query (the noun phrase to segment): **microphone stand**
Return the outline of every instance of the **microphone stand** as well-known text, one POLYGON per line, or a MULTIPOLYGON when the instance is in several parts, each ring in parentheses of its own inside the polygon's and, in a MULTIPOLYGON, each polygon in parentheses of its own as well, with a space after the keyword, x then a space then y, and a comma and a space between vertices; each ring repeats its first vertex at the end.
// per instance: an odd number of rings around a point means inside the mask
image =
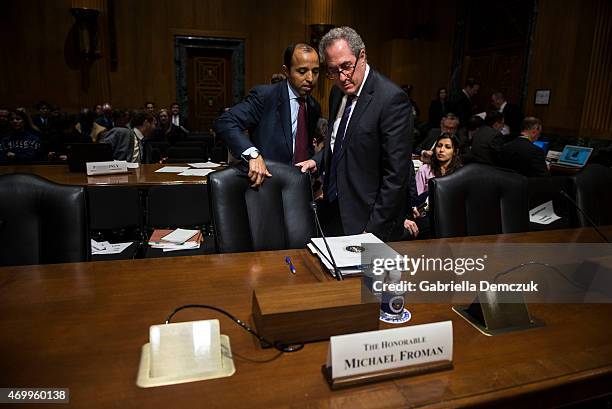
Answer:
MULTIPOLYGON (((332 265, 334 270, 334 275, 337 281, 343 281, 344 277, 337 266, 322 228, 320 222, 317 209, 318 207, 315 201, 310 202, 310 206, 313 211, 315 218, 317 228, 320 233, 327 250, 330 256, 332 265)), ((323 255, 327 261, 331 261, 328 258, 323 255)))
POLYGON ((563 190, 560 190, 559 193, 564 197, 580 212, 599 235, 605 242, 610 243, 610 242, 606 236, 599 230, 597 226, 594 222, 572 198, 563 190))

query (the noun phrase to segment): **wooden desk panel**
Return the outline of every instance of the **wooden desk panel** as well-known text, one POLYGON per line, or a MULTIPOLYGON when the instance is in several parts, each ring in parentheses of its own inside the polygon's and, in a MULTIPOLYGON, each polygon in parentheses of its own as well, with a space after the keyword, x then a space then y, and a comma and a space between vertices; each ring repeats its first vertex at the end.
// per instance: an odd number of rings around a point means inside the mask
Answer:
MULTIPOLYGON (((435 304, 410 305, 413 325, 452 319, 454 328, 454 370, 331 392, 319 371, 326 358, 328 342, 310 343, 300 352, 278 356, 274 350, 260 350, 253 337, 219 314, 201 310, 181 311, 174 321, 220 318, 222 332, 230 336, 237 372, 228 378, 141 390, 135 384, 141 346, 148 341, 148 326, 163 322, 172 309, 186 303, 206 303, 221 307, 243 319, 250 317, 252 288, 329 280, 321 271, 316 260, 305 250, 284 251, 157 259, 0 268, 0 385, 20 387, 70 387, 72 407, 180 408, 186 407, 229 408, 265 408, 282 407, 305 408, 358 407, 384 408, 413 406, 426 407, 444 407, 498 404, 517 407, 525 398, 540 407, 599 395, 612 388, 612 331, 609 321, 612 305, 530 305, 534 315, 546 322, 546 327, 494 337, 485 337, 450 310, 451 305, 435 304), (291 255, 297 270, 296 276, 290 273, 283 258, 291 255)), ((574 231, 546 232, 458 239, 464 242, 568 241, 600 241, 588 228, 574 231)), ((393 243, 397 249, 409 251, 412 243, 393 243)))
POLYGON ((142 187, 154 185, 194 183, 207 183, 207 177, 193 176, 181 176, 176 173, 155 173, 156 170, 166 166, 187 166, 187 164, 141 164, 138 169, 131 169, 128 173, 123 174, 92 176, 88 176, 84 173, 69 172, 67 165, 32 165, 0 166, 0 174, 21 173, 26 173, 35 174, 57 183, 70 185, 91 186, 116 185, 143 186, 142 187))

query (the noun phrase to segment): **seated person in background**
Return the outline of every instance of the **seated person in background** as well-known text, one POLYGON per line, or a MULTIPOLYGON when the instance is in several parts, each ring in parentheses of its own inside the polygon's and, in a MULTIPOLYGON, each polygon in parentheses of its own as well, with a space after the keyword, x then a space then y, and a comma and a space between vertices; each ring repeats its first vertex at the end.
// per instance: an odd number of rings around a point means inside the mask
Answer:
POLYGON ((9 116, 9 110, 4 108, 0 108, 0 141, 3 137, 8 136, 8 135, 10 131, 9 116))
POLYGON ((143 149, 143 139, 152 135, 156 127, 156 120, 154 116, 143 111, 137 111, 132 116, 131 121, 132 129, 120 127, 116 127, 107 132, 100 140, 101 143, 108 143, 112 145, 113 157, 116 160, 124 160, 135 163, 143 163, 144 150, 143 149))
POLYGON ((170 112, 164 108, 159 111, 158 118, 158 126, 155 131, 154 136, 155 141, 163 141, 167 142, 172 145, 179 141, 185 140, 187 133, 181 128, 172 123, 170 119, 170 112))
POLYGON ((27 115, 22 111, 12 111, 9 115, 9 120, 10 128, 9 135, 3 138, 0 142, 0 161, 31 161, 40 159, 42 152, 42 144, 40 139, 30 128, 27 115))
POLYGON ((286 76, 282 73, 274 73, 273 75, 272 73, 270 84, 273 84, 286 80, 286 76))
POLYGON ((493 165, 497 164, 500 149, 504 142, 502 134, 497 130, 485 124, 482 118, 478 115, 474 115, 468 120, 467 127, 468 137, 470 141, 470 146, 466 149, 462 151, 462 163, 480 163, 489 165, 493 165))
MULTIPOLYGON (((424 197, 428 191, 428 183, 430 179, 447 175, 452 173, 462 167, 458 140, 455 135, 448 133, 443 133, 437 140, 435 146, 433 155, 429 164, 423 164, 416 174, 416 193, 418 202, 424 202, 424 197)), ((404 228, 414 237, 418 236, 419 232, 428 234, 429 227, 427 218, 417 209, 413 206, 413 221, 408 217, 404 222, 404 228)))
POLYGON ((144 105, 144 110, 148 113, 154 115, 155 113, 155 105, 153 102, 149 101, 146 101, 144 105))
POLYGON ((533 117, 526 117, 523 121, 521 134, 516 138, 502 146, 500 154, 500 165, 507 168, 512 169, 525 176, 529 177, 548 176, 549 174, 545 159, 545 154, 543 150, 533 144, 534 141, 538 139, 542 129, 541 121, 537 118, 533 117))
POLYGON ((467 143, 467 137, 458 135, 458 131, 460 123, 458 117, 452 113, 449 113, 443 117, 440 123, 440 128, 434 128, 430 130, 428 135, 425 139, 414 151, 415 154, 420 155, 423 162, 428 162, 433 154, 433 150, 436 145, 436 142, 442 133, 454 134, 457 138, 460 148, 463 148, 467 143))
POLYGON ((180 106, 177 102, 173 102, 170 107, 171 117, 171 122, 175 125, 181 128, 184 132, 189 133, 187 119, 181 114, 181 110, 180 106))
POLYGON ((503 114, 497 111, 488 111, 484 119, 485 124, 503 135, 505 142, 511 141, 512 137, 509 129, 505 122, 503 114))
POLYGON ((113 113, 111 104, 107 102, 102 105, 102 115, 100 116, 96 119, 96 123, 97 123, 103 127, 108 130, 114 127, 115 125, 113 122, 112 117, 112 113, 113 113))
POLYGON ((96 115, 94 111, 84 108, 81 111, 74 126, 69 142, 82 143, 87 143, 98 142, 98 140, 106 130, 102 126, 95 122, 96 115))
POLYGON ((116 109, 112 112, 111 116, 113 124, 113 127, 127 128, 131 127, 130 122, 130 112, 125 109, 116 109))

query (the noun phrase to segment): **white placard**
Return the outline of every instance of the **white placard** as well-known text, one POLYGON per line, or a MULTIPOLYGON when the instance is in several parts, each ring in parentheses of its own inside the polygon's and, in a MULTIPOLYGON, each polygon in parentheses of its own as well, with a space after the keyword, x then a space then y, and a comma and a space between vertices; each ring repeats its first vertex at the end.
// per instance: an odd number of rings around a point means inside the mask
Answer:
POLYGON ((106 162, 87 162, 86 164, 87 176, 110 174, 117 173, 124 173, 128 172, 127 161, 108 161, 106 162))
POLYGON ((327 367, 332 366, 332 379, 349 376, 439 361, 452 361, 453 349, 453 334, 451 321, 445 321, 436 323, 336 336, 331 337, 328 353, 327 367))
POLYGON ((555 221, 562 218, 555 214, 552 200, 545 203, 530 210, 529 214, 530 216, 530 222, 540 224, 546 225, 550 224, 555 221))

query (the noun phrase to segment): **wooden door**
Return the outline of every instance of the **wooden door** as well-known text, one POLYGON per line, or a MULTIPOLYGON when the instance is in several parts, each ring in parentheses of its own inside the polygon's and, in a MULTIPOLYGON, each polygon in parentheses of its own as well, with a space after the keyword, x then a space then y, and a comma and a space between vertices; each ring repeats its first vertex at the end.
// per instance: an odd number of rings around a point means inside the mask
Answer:
POLYGON ((232 105, 231 51, 207 49, 205 50, 195 50, 189 53, 187 66, 188 90, 189 124, 192 132, 207 132, 212 128, 212 124, 223 108, 232 105))

